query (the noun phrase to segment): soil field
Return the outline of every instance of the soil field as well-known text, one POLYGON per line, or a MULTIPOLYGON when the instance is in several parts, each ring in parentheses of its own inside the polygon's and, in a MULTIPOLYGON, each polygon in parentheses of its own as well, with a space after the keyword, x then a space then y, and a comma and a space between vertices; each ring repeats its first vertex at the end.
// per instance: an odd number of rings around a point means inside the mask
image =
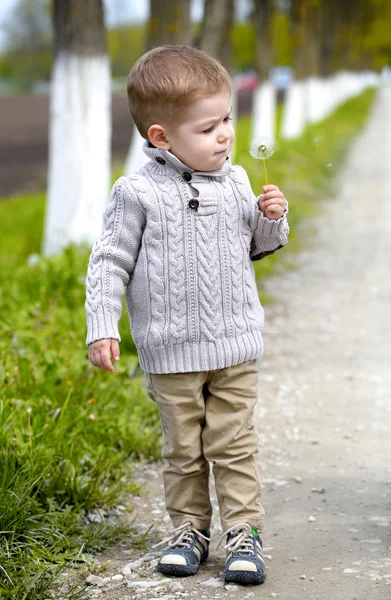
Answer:
MULTIPOLYGON (((45 188, 47 175, 49 102, 48 96, 0 96, 0 197, 11 196, 19 193, 40 191, 45 188)), ((127 105, 126 96, 122 94, 114 94, 112 98, 112 157, 113 165, 120 164, 125 161, 131 138, 132 124, 127 105)), ((238 112, 240 117, 248 113, 251 109, 251 92, 245 91, 239 93, 238 112)))

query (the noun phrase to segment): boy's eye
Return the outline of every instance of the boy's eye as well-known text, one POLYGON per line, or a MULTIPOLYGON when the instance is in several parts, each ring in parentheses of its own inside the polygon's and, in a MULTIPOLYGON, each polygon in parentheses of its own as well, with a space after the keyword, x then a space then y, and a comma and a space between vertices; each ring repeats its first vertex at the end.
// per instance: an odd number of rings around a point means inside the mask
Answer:
MULTIPOLYGON (((209 133, 213 131, 215 127, 215 125, 213 125, 207 129, 202 132, 208 134, 209 133)), ((223 120, 224 124, 225 123, 232 120, 233 119, 229 116, 225 117, 223 120)))

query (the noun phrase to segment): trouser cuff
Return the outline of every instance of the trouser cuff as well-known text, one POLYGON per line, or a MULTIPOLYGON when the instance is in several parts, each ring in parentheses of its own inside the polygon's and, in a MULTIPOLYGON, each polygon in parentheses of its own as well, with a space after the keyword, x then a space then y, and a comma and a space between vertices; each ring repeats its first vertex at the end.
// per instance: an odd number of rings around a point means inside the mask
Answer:
POLYGON ((175 528, 182 526, 186 523, 191 522, 193 527, 198 530, 209 530, 211 525, 210 520, 200 520, 195 518, 187 517, 176 517, 171 519, 172 523, 175 528))
POLYGON ((264 529, 264 520, 260 519, 259 520, 255 520, 251 518, 246 519, 245 515, 244 517, 234 520, 222 522, 222 527, 223 533, 229 529, 233 527, 241 525, 245 523, 249 525, 253 529, 257 530, 260 534, 264 529))

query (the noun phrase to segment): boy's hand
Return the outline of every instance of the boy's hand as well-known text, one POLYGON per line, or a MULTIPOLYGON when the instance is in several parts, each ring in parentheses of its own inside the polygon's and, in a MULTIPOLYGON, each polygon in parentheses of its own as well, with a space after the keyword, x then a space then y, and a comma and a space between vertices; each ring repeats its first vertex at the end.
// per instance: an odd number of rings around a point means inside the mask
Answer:
POLYGON ((263 212, 264 216, 271 220, 276 220, 280 218, 284 213, 287 207, 287 203, 283 193, 277 186, 271 184, 265 185, 262 189, 263 193, 259 197, 259 209, 263 212))
POLYGON ((118 361, 120 357, 119 344, 117 339, 111 338, 94 341, 89 346, 89 359, 93 365, 99 368, 114 372, 115 369, 110 359, 112 354, 114 360, 118 361))

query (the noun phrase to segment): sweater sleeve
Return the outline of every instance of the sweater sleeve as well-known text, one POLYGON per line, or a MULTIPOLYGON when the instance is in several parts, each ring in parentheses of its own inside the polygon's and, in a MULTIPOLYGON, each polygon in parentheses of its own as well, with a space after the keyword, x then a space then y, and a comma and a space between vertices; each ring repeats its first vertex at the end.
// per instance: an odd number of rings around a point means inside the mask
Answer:
POLYGON ((250 249, 250 256, 253 261, 259 260, 283 247, 288 242, 289 226, 286 216, 288 212, 288 208, 282 217, 277 220, 269 220, 259 208, 258 199, 254 194, 247 174, 243 168, 239 167, 240 176, 247 191, 247 197, 250 203, 250 226, 252 233, 252 237, 250 249))
POLYGON ((122 300, 124 291, 130 280, 139 252, 145 221, 145 214, 127 178, 122 177, 114 184, 111 194, 109 203, 104 213, 102 231, 100 237, 93 246, 87 271, 86 288, 87 345, 97 340, 105 338, 114 338, 120 340, 118 325, 122 310, 122 300))

